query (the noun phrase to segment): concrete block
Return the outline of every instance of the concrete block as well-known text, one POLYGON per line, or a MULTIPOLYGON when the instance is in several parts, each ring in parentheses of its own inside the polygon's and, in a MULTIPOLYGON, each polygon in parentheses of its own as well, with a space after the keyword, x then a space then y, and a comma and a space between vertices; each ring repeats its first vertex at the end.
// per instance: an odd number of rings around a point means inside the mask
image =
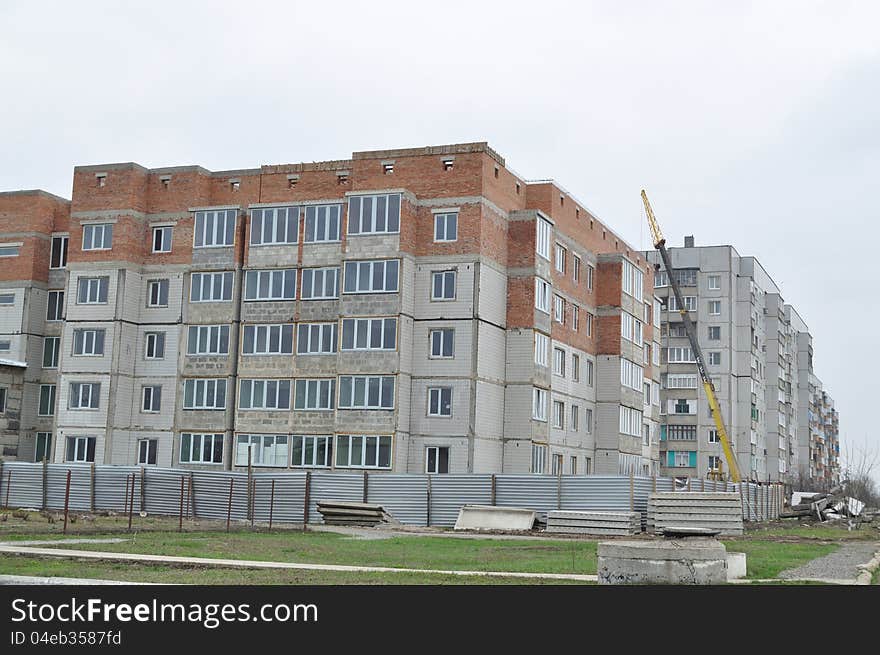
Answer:
POLYGON ((735 553, 727 553, 727 579, 729 580, 740 579, 746 577, 747 569, 747 563, 746 554, 734 552, 735 553))
POLYGON ((727 554, 723 544, 713 539, 692 538, 681 540, 655 541, 600 542, 598 549, 598 583, 603 584, 724 584, 727 580, 727 554))
POLYGON ((527 531, 532 529, 536 518, 536 513, 532 510, 521 508, 515 508, 477 505, 466 505, 460 508, 459 515, 454 528, 455 530, 470 529, 527 531))

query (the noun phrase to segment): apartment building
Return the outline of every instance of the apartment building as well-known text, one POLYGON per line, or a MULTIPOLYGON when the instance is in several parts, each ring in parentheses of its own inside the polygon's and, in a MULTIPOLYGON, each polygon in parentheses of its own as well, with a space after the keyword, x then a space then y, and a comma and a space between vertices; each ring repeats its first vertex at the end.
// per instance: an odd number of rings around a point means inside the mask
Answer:
MULTIPOLYGON (((816 477, 809 463, 816 455, 808 426, 810 407, 815 398, 807 382, 812 373, 812 344, 806 323, 790 304, 786 304, 778 286, 756 258, 740 256, 732 246, 695 246, 693 237, 686 237, 684 247, 669 248, 674 274, 680 286, 689 317, 694 322, 705 363, 714 384, 733 449, 743 476, 756 481, 790 480, 801 474, 816 477)), ((702 477, 727 468, 712 415, 699 379, 693 355, 666 273, 656 252, 645 253, 660 268, 655 275, 655 294, 661 305, 661 398, 660 457, 662 470, 668 475, 702 477)))
POLYGON ((234 469, 242 466, 443 473, 488 472, 566 474, 659 472, 659 306, 653 299, 653 269, 645 259, 557 183, 520 179, 485 142, 421 148, 353 153, 351 159, 214 172, 195 166, 148 169, 133 163, 75 167, 71 202, 34 191, 0 195, 0 254, 25 227, 42 246, 40 258, 24 248, 0 262, 0 294, 14 290, 15 315, 0 326, 0 336, 30 334, 30 349, 15 346, 9 365, 0 360, 0 388, 10 396, 8 417, 18 405, 35 407, 32 421, 6 425, 4 458, 234 469), (52 220, 37 221, 37 199, 53 208, 52 220), (14 382, 16 363, 25 365, 30 386, 14 382), (65 257, 55 258, 56 240, 65 257))

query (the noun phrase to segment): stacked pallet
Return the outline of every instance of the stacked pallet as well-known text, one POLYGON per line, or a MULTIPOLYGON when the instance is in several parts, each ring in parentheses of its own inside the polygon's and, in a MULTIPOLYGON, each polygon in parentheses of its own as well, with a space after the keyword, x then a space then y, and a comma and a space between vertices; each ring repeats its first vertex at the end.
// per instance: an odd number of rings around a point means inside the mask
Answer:
POLYGON ((639 512, 574 511, 559 510, 548 512, 546 533, 578 534, 604 536, 628 536, 641 533, 641 516, 639 512))
POLYGON ((394 524, 398 522, 380 505, 363 503, 336 501, 318 501, 317 510, 322 516, 324 523, 330 525, 342 525, 372 527, 384 524, 394 524))
POLYGON ((741 499, 738 493, 708 492, 660 492, 651 494, 649 498, 647 523, 649 532, 661 533, 665 528, 707 528, 720 531, 721 535, 743 535, 743 519, 741 499))

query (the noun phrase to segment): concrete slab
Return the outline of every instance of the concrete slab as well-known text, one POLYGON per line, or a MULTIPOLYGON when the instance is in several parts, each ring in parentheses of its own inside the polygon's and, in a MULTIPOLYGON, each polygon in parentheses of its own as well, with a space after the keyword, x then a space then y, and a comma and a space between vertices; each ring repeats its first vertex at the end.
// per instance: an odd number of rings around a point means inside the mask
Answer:
POLYGON ((745 553, 731 552, 727 552, 727 577, 728 581, 745 578, 747 573, 747 559, 745 553))
POLYGON ((470 529, 529 531, 533 528, 536 517, 535 511, 523 508, 515 508, 477 505, 466 505, 461 507, 458 518, 454 527, 455 530, 470 529))
POLYGON ((660 542, 644 541, 628 541, 600 542, 598 548, 598 584, 668 584, 685 585, 724 584, 727 580, 727 569, 726 550, 721 543, 713 539, 696 537, 682 540, 672 540, 660 542))

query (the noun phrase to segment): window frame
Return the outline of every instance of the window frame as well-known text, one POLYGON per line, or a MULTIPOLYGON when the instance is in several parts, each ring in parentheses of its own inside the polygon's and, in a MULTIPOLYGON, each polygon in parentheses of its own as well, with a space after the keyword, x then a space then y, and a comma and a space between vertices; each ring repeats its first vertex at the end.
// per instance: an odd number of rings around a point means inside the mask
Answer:
POLYGON ((39 384, 38 408, 37 415, 40 417, 54 416, 57 411, 57 384, 39 384), (44 402, 44 389, 47 389, 46 399, 49 406, 47 414, 43 412, 44 402))
POLYGON ((238 411, 291 411, 291 394, 293 387, 293 380, 289 378, 239 378, 238 383, 238 395, 236 407, 238 411), (257 406, 254 401, 257 396, 256 388, 259 383, 262 387, 260 394, 263 403, 257 406), (270 393, 270 385, 274 385, 274 393, 270 393), (248 397, 246 404, 244 401, 246 393, 248 397), (286 385, 286 394, 283 392, 286 385))
POLYGON ((166 331, 144 331, 144 353, 143 358, 147 361, 152 361, 165 360, 166 331), (153 354, 151 357, 150 353, 151 339, 152 337, 153 354), (156 352, 161 349, 161 355, 157 356, 156 352))
POLYGON ((141 402, 141 413, 161 413, 162 385, 142 385, 141 402), (148 395, 149 397, 149 408, 148 405, 148 395))
POLYGON ((206 303, 229 302, 233 301, 233 293, 235 282, 235 275, 233 271, 195 271, 190 273, 190 284, 189 303, 206 303), (220 298, 213 297, 219 286, 220 298), (198 287, 198 299, 195 298, 195 292, 198 287), (204 293, 208 285, 209 294, 204 293), (206 285, 207 280, 211 281, 206 285), (219 285, 217 282, 219 277, 219 285))
POLYGON ((290 466, 293 468, 323 468, 327 469, 332 468, 334 460, 333 455, 334 435, 320 435, 292 434, 290 440, 290 466), (319 450, 318 444, 320 440, 324 442, 324 464, 317 463, 319 450), (306 440, 311 441, 312 463, 305 463, 306 455, 308 451, 306 447, 306 440), (295 459, 294 456, 298 449, 301 454, 298 463, 295 459), (296 442, 299 439, 302 445, 297 449, 296 442))
POLYGON ((284 206, 262 207, 250 208, 249 217, 250 222, 249 227, 250 231, 248 242, 251 247, 298 245, 299 241, 299 231, 302 214, 300 205, 282 205, 284 206), (266 233, 267 213, 271 213, 271 241, 264 238, 266 233), (276 240, 278 229, 279 221, 283 221, 284 227, 284 241, 276 240), (296 221, 293 227, 293 240, 290 240, 291 228, 290 224, 292 220, 296 221), (255 220, 259 220, 260 230, 255 230, 255 220), (255 236, 259 231, 260 241, 255 241, 255 236), (281 210, 284 212, 283 217, 279 218, 281 210), (258 212, 260 218, 255 217, 258 212), (290 215, 295 211, 295 216, 290 215))
POLYGON ((358 317, 346 316, 341 318, 342 328, 339 345, 339 352, 395 352, 398 347, 398 324, 397 317, 358 317), (377 329, 377 325, 380 347, 373 347, 373 343, 377 329), (362 335, 366 340, 366 345, 359 348, 358 343, 362 335), (347 335, 351 333, 351 346, 347 346, 347 335), (393 347, 387 347, 389 333, 393 347), (389 327, 389 323, 393 323, 393 329, 389 327), (360 326, 366 324, 362 331, 360 326))
POLYGON ((293 394, 292 411, 296 412, 303 411, 334 411, 337 407, 336 396, 338 384, 336 378, 331 377, 311 378, 300 378, 295 379, 292 388, 293 394), (310 387, 314 387, 314 404, 309 404, 310 387), (322 397, 326 397, 326 402, 321 402, 322 397), (300 407, 300 397, 304 401, 300 407), (302 387, 303 392, 299 393, 302 387))
POLYGON ((146 308, 165 308, 169 307, 170 297, 170 278, 147 279, 146 308), (159 288, 155 304, 153 298, 153 288, 159 288), (164 303, 162 302, 163 298, 163 288, 164 290, 164 303))
POLYGON ((100 411, 100 397, 102 384, 99 382, 84 382, 70 381, 68 391, 68 404, 67 409, 71 411, 100 411), (83 405, 83 389, 88 386, 90 389, 88 396, 88 405, 83 405), (78 388, 77 393, 73 393, 75 384, 78 388), (72 404, 76 396, 76 405, 72 404))
POLYGON ((455 355, 455 328, 449 327, 440 327, 438 328, 430 329, 428 333, 429 343, 429 359, 454 359, 455 355), (447 340, 451 341, 451 354, 445 356, 444 352, 447 340), (435 339, 435 334, 439 334, 439 353, 441 354, 435 354, 435 345, 438 345, 435 339), (446 333, 451 333, 451 339, 447 339, 446 333))
POLYGON ((433 241, 436 243, 451 243, 457 241, 459 216, 459 211, 442 211, 433 213, 434 223, 434 237, 433 241), (442 228, 443 238, 438 238, 438 231, 442 221, 442 228), (449 238, 450 226, 449 228, 450 218, 452 223, 453 238, 449 238))
POLYGON ((454 394, 452 386, 428 386, 427 391, 426 416, 430 418, 452 418, 453 414, 453 406, 454 394), (448 394, 448 403, 444 403, 444 396, 448 394), (436 403, 436 412, 433 410, 436 403), (445 408, 447 412, 443 413, 445 408))
POLYGON ((340 350, 338 340, 338 324, 335 322, 302 322, 296 324, 296 343, 295 352, 297 356, 315 356, 336 354, 340 350), (317 331, 319 350, 310 350, 313 341, 312 336, 313 331, 317 331), (325 350, 324 345, 329 342, 330 350, 325 350), (300 349, 304 343, 307 347, 307 350, 300 349), (306 337, 303 336, 303 330, 307 331, 306 337), (329 338, 325 338, 326 334, 329 330, 329 338))
POLYGON ((42 369, 56 369, 59 367, 61 338, 60 336, 43 336, 42 369), (47 346, 50 342, 54 344, 50 351, 47 351, 47 346), (47 366, 47 352, 50 352, 50 362, 47 366))
POLYGON ((294 302, 297 298, 297 286, 299 277, 297 268, 271 268, 267 269, 249 269, 245 271, 243 299, 244 302, 294 302), (281 296, 273 296, 274 280, 276 275, 281 275, 281 296), (265 296, 261 295, 262 279, 264 275, 268 276, 267 288, 269 295, 265 296), (253 287, 254 296, 251 296, 251 279, 255 280, 253 287), (288 288, 293 293, 289 297, 284 294, 288 288))
POLYGON ((303 218, 304 226, 303 242, 307 244, 310 243, 336 243, 341 241, 342 226, 344 210, 343 209, 343 203, 326 203, 322 204, 305 205, 303 218), (324 231, 325 235, 330 236, 330 230, 332 223, 330 216, 332 207, 337 209, 335 238, 318 239, 309 237, 318 235, 319 215, 321 209, 325 209, 325 227, 324 231), (313 225, 313 230, 309 229, 310 220, 313 225), (314 217, 309 217, 311 212, 314 217))
POLYGON ((184 388, 182 408, 185 411, 225 411, 228 406, 228 391, 227 378, 222 377, 218 378, 182 378, 184 388), (208 397, 209 383, 213 382, 213 406, 205 403, 200 404, 195 401, 206 401, 208 397), (223 394, 223 406, 217 406, 218 388, 222 382, 223 394), (187 407, 187 386, 192 384, 192 398, 193 404, 187 407), (201 398, 197 398, 199 383, 203 383, 201 398))
POLYGON ((542 422, 547 422, 547 402, 549 394, 547 390, 536 387, 533 387, 532 420, 536 420, 542 422))
POLYGON ((335 468, 345 468, 393 470, 394 461, 394 435, 380 434, 352 434, 336 434, 334 441, 334 462, 335 468), (375 465, 365 463, 369 440, 375 440, 375 465), (352 463, 353 443, 355 439, 360 439, 360 464, 352 463), (387 440, 388 463, 384 466, 380 460, 383 440, 387 440), (348 453, 348 464, 340 464, 339 459, 343 452, 348 453), (344 450, 340 448, 339 443, 342 438, 348 438, 348 444, 344 450))
POLYGON ((252 466, 270 468, 288 468, 290 464, 290 435, 281 433, 236 433, 234 443, 234 466, 248 466, 249 460, 252 466), (279 462, 279 443, 283 439, 283 462, 279 462), (271 447, 272 463, 266 463, 266 451, 271 447), (249 457, 248 453, 259 453, 258 458, 256 455, 249 457), (246 443, 242 443, 243 438, 246 443))
POLYGON ((551 313, 551 303, 552 287, 549 282, 540 277, 536 276, 535 279, 535 308, 543 313, 550 315, 551 313))
POLYGON ((386 234, 399 234, 402 214, 403 195, 397 191, 388 193, 350 195, 348 198, 348 214, 346 224, 347 236, 368 236, 386 234), (378 225, 378 207, 380 198, 384 199, 385 214, 384 219, 385 229, 376 229, 378 225), (370 229, 364 231, 365 218, 364 213, 365 201, 370 198, 370 208, 369 225, 370 229), (396 223, 396 229, 388 229, 392 221, 392 204, 396 205, 397 210, 396 223), (355 219, 357 223, 357 230, 352 229, 355 219), (391 202, 391 198, 395 198, 395 203, 391 202), (353 208, 357 205, 357 209, 353 208))
POLYGON ((536 218, 536 254, 548 261, 550 261, 551 250, 550 245, 553 227, 552 223, 538 215, 536 218))
POLYGON ((239 209, 226 208, 222 209, 205 209, 193 211, 193 249, 212 248, 227 248, 234 247, 236 238, 236 231, 239 209), (211 243, 208 243, 208 217, 210 213, 213 227, 211 243), (218 231, 218 216, 223 213, 223 229, 218 231), (230 233, 232 239, 231 243, 225 243, 230 233), (222 235, 224 242, 218 242, 217 237, 222 235), (227 225, 231 218, 232 226, 227 225), (200 236, 203 243, 199 244, 200 236), (198 225, 201 219, 202 226, 198 225))
POLYGON ((344 260, 342 265, 343 277, 342 295, 373 294, 386 294, 399 293, 400 287, 401 259, 370 259, 368 260, 344 260), (369 264, 369 270, 370 289, 360 290, 360 273, 362 264, 369 264), (375 279, 375 274, 374 270, 380 263, 383 267, 382 275, 383 289, 374 289, 372 284, 375 279), (397 272, 393 289, 386 288, 388 279, 388 264, 393 261, 397 272), (354 273, 354 290, 347 290, 352 269, 354 273))
POLYGON ((178 449, 178 464, 199 464, 217 466, 222 466, 225 458, 225 433, 195 432, 181 432, 177 434, 179 438, 178 449), (210 437, 210 444, 209 451, 211 455, 211 459, 207 460, 204 458, 205 448, 205 437, 210 437), (183 458, 184 436, 188 437, 189 453, 186 459, 183 458), (216 458, 218 441, 220 446, 219 461, 216 458), (193 458, 193 452, 198 452, 198 459, 193 458), (196 448, 196 441, 193 437, 198 437, 198 448, 196 448))
POLYGON ((450 471, 450 462, 451 448, 448 446, 436 446, 425 446, 425 474, 436 475, 448 474, 450 471), (442 459, 440 455, 441 451, 445 451, 446 455, 445 464, 446 471, 441 470, 442 459), (431 451, 434 451, 433 459, 434 467, 431 466, 431 451))
POLYGON ((158 439, 137 439, 137 449, 138 453, 137 464, 140 466, 156 466, 158 461, 158 439), (147 449, 143 449, 145 445, 147 449))
POLYGON ((77 282, 76 305, 106 305, 109 301, 109 276, 82 276, 77 278, 77 282), (97 287, 97 300, 93 301, 89 300, 92 294, 92 288, 94 282, 97 287), (86 291, 85 295, 86 297, 85 301, 80 301, 83 283, 85 283, 86 291), (103 295, 105 299, 101 301, 102 287, 106 284, 103 295))
POLYGON ((431 285, 430 300, 433 302, 448 302, 457 300, 457 269, 446 269, 438 271, 431 271, 431 285), (436 295, 438 275, 440 276, 441 296, 436 295), (451 275, 452 296, 446 295, 450 283, 449 281, 451 275))
POLYGON ((72 332, 72 345, 71 356, 76 357, 103 357, 105 354, 106 336, 106 328, 75 328, 72 332), (87 335, 91 335, 91 351, 87 351, 88 339, 87 335), (82 348, 81 352, 77 351, 78 339, 82 348), (100 352, 97 350, 100 343, 100 352))
POLYGON ((52 235, 51 239, 50 254, 50 261, 49 270, 64 270, 67 266, 69 251, 69 234, 62 234, 60 235, 52 235), (55 246, 57 240, 60 242, 58 257, 59 264, 58 266, 52 265, 55 260, 56 249, 55 246))
POLYGON ((187 341, 186 356, 191 357, 228 357, 230 353, 231 328, 229 324, 212 324, 208 325, 187 325, 187 341), (208 350, 199 350, 203 343, 207 346, 208 350), (216 351, 212 348, 216 341, 216 351), (225 339, 225 352, 222 348, 225 339))
POLYGON ((307 267, 300 269, 300 300, 335 300, 339 299, 339 282, 341 274, 341 268, 338 266, 331 266, 327 267, 307 267), (333 273, 333 295, 326 295, 328 273, 333 273), (320 272, 322 281, 321 288, 323 295, 315 295, 317 273, 320 272), (307 277, 309 280, 309 296, 306 295, 307 281, 307 277))
POLYGON ((67 463, 90 463, 95 461, 96 445, 96 437, 83 435, 66 436, 65 449, 65 456, 64 461, 67 463), (70 458, 71 446, 71 442, 73 442, 73 458, 70 458), (80 447, 82 443, 82 457, 80 457, 80 447))
POLYGON ((172 251, 173 235, 173 225, 156 225, 152 227, 151 236, 151 254, 157 254, 169 253, 172 251), (161 235, 161 248, 157 250, 156 245, 158 235, 161 235), (165 235, 167 231, 167 249, 165 246, 165 235))
POLYGON ((37 431, 35 436, 34 463, 42 462, 44 459, 48 462, 52 461, 54 434, 50 431, 37 431), (39 458, 40 453, 43 453, 43 458, 39 458))
POLYGON ((108 223, 87 223, 82 225, 83 230, 82 239, 82 246, 81 250, 84 252, 95 251, 104 251, 112 249, 113 229, 114 222, 108 223), (95 247, 97 228, 101 228, 100 232, 101 240, 100 238, 101 246, 95 247), (87 248, 87 235, 90 235, 89 245, 87 248), (109 245, 105 244, 109 241, 109 245))
POLYGON ((396 404, 396 387, 397 375, 357 375, 347 374, 340 375, 337 385, 338 395, 337 408, 343 410, 394 411, 396 404), (371 379, 379 379, 378 398, 378 404, 370 404, 371 379), (391 389, 391 406, 383 405, 383 394, 385 386, 390 379, 391 389), (364 398, 364 405, 355 404, 358 387, 358 381, 364 379, 362 390, 362 394, 364 398), (344 379, 350 379, 350 401, 346 398, 343 404, 343 394, 345 390, 344 379))

